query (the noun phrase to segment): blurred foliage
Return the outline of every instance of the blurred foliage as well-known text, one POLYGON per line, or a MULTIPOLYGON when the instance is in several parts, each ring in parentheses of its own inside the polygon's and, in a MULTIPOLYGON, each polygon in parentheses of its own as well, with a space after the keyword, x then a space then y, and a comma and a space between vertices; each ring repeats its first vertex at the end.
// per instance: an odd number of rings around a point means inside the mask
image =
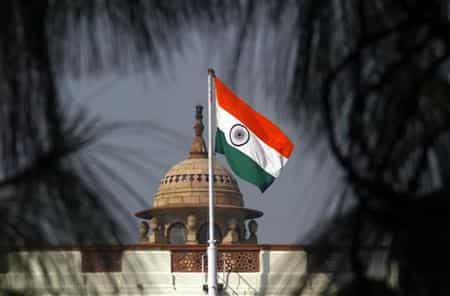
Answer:
MULTIPOLYGON (((234 24, 237 29, 237 37, 231 72, 238 72, 237 66, 254 64, 254 56, 264 57, 264 63, 253 66, 254 71, 244 77, 265 76, 266 91, 276 98, 288 97, 287 105, 278 99, 279 112, 285 116, 288 112, 303 131, 307 129, 314 145, 325 142, 341 170, 337 175, 342 175, 342 193, 336 192, 336 197, 354 201, 355 205, 352 209, 345 208, 331 221, 326 221, 317 229, 310 250, 322 256, 336 256, 333 284, 342 287, 341 295, 447 295, 449 291, 446 268, 450 262, 447 252, 450 246, 449 210, 450 100, 449 61, 450 49, 450 9, 448 1, 383 1, 352 1, 307 0, 303 1, 244 1, 243 17, 234 24), (392 289, 393 276, 398 281, 392 289)), ((317 267, 326 269, 327 259, 317 267)))
POLYGON ((449 165, 450 91, 448 78, 450 46, 448 31, 450 26, 448 1, 382 1, 315 1, 281 2, 266 11, 276 25, 281 15, 291 15, 290 25, 279 21, 280 35, 285 29, 290 32, 291 42, 280 45, 295 48, 295 54, 282 56, 276 54, 272 57, 280 67, 275 66, 271 78, 275 85, 286 86, 286 78, 289 82, 289 103, 293 116, 301 122, 313 125, 312 137, 326 140, 344 175, 343 185, 347 198, 356 200, 356 205, 352 210, 341 213, 342 217, 327 224, 312 248, 318 249, 340 247, 342 259, 351 267, 345 271, 337 267, 334 272, 338 278, 341 273, 348 277, 341 295, 393 295, 389 288, 389 277, 394 265, 398 276, 398 284, 395 290, 395 295, 445 295, 449 293, 446 268, 450 262, 446 249, 450 248, 449 209, 449 165), (385 266, 384 280, 375 282, 368 272, 375 265, 385 266), (388 260, 380 261, 370 249, 382 246, 388 260), (380 288, 373 289, 385 284, 385 292, 380 288))
MULTIPOLYGON (((210 18, 212 13, 208 6, 196 1, 186 3, 175 1, 27 1, 3 1, 0 13, 0 135, 0 220, 2 226, 0 233, 1 245, 20 245, 26 243, 61 242, 108 242, 120 240, 118 233, 120 226, 113 217, 112 210, 120 208, 118 191, 136 196, 136 192, 110 166, 110 160, 128 162, 121 147, 109 147, 103 143, 101 148, 89 149, 103 138, 122 131, 143 130, 143 126, 156 128, 154 123, 107 123, 89 113, 84 107, 75 107, 69 101, 70 93, 62 87, 64 79, 75 78, 85 75, 97 75, 106 71, 123 71, 130 65, 158 70, 162 59, 170 59, 170 54, 180 48, 179 34, 186 25, 193 22, 193 16, 200 20, 210 18)), ((157 131, 164 131, 164 127, 156 126, 157 131)))
POLYGON ((131 193, 132 189, 104 163, 85 149, 104 135, 117 130, 118 125, 105 124, 82 109, 73 110, 68 107, 58 86, 64 75, 98 74, 104 71, 121 70, 127 64, 158 69, 161 60, 170 58, 171 53, 182 48, 179 36, 188 28, 204 29, 206 24, 212 24, 211 31, 232 27, 236 33, 230 70, 234 72, 263 41, 271 58, 262 66, 269 91, 287 94, 290 114, 301 125, 310 125, 310 135, 320 141, 325 140, 344 174, 343 187, 346 197, 357 201, 354 209, 339 214, 343 216, 325 225, 313 248, 336 245, 335 236, 347 252, 343 259, 349 262, 349 271, 334 270, 337 278, 340 273, 350 274, 339 295, 447 295, 450 289, 446 269, 450 262, 448 254, 450 233, 448 225, 449 201, 449 103, 448 59, 450 48, 449 3, 440 0, 422 1, 405 0, 397 1, 336 1, 324 0, 282 1, 36 1, 2 1, 0 16, 0 199, 1 240, 6 244, 21 244, 26 241, 50 241, 48 229, 57 227, 61 233, 73 235, 80 243, 94 240, 110 241, 118 226, 101 199, 107 200, 117 207, 117 196, 109 188, 104 176, 131 193), (387 279, 374 281, 367 272, 375 260, 370 247, 384 247, 388 260, 381 262, 388 270, 394 264, 398 270, 398 286, 392 292, 387 279), (261 31, 274 33, 255 37, 261 31))

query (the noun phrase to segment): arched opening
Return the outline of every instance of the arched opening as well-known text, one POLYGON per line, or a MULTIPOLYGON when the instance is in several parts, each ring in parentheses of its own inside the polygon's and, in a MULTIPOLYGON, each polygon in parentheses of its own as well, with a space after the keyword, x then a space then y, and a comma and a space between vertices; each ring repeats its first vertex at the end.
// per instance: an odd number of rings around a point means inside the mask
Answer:
POLYGON ((170 244, 184 244, 186 241, 186 228, 184 224, 179 222, 171 225, 168 232, 168 240, 170 244))
MULTIPOLYGON (((207 223, 205 223, 200 226, 200 227, 197 234, 197 237, 200 244, 207 244, 209 239, 209 224, 207 223)), ((214 232, 214 236, 217 243, 220 243, 222 240, 222 234, 220 229, 218 225, 216 224, 215 223, 214 232)))
POLYGON ((236 231, 238 235, 239 242, 243 241, 245 238, 242 237, 242 234, 240 225, 237 225, 236 230, 236 231))

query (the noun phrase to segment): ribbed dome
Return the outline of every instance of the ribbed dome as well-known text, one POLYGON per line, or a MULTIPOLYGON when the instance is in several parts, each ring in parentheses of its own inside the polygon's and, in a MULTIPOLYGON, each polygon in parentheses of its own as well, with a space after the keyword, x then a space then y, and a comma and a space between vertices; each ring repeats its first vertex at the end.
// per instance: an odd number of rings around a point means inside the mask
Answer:
MULTIPOLYGON (((165 207, 206 206, 208 203, 208 163, 207 158, 191 158, 182 161, 173 166, 164 176, 161 180, 159 188, 154 197, 153 203, 153 207, 165 207)), ((243 207, 243 202, 242 195, 235 179, 223 165, 216 161, 214 175, 214 189, 217 206, 232 206, 243 207)))

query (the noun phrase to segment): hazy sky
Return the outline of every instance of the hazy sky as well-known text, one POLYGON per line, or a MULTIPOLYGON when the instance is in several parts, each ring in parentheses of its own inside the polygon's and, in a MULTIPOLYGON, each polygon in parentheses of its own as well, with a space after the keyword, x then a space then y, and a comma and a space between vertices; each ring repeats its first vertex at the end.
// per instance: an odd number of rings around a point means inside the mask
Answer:
MULTIPOLYGON (((129 244, 137 240, 138 220, 133 213, 151 205, 153 196, 157 189, 160 177, 173 165, 186 158, 193 138, 194 106, 199 104, 207 105, 207 68, 212 67, 216 72, 237 94, 248 102, 258 111, 264 114, 281 127, 296 144, 293 155, 280 176, 268 190, 262 195, 256 187, 237 178, 247 207, 264 211, 264 216, 258 219, 259 225, 259 238, 261 243, 284 243, 305 242, 305 235, 330 216, 337 203, 333 195, 337 185, 337 171, 329 159, 322 159, 324 153, 318 153, 317 147, 309 145, 306 131, 302 134, 286 117, 287 112, 282 114, 276 113, 274 106, 281 103, 283 98, 269 98, 259 86, 258 75, 249 78, 241 77, 236 86, 224 74, 227 66, 220 56, 227 54, 227 47, 207 44, 199 36, 192 33, 190 45, 183 54, 176 54, 171 63, 164 64, 162 71, 155 73, 151 71, 135 73, 107 74, 94 77, 86 77, 81 81, 69 80, 69 86, 73 97, 92 112, 109 121, 150 120, 165 128, 178 133, 178 137, 171 134, 166 137, 161 136, 159 130, 150 128, 143 133, 117 136, 109 139, 114 144, 139 150, 145 157, 144 164, 148 169, 143 172, 117 165, 115 167, 143 198, 140 200, 124 195, 122 201, 123 206, 120 210, 129 213, 129 221, 122 221, 129 231, 131 238, 129 244)), ((217 156, 220 162, 225 163, 223 156, 217 156)), ((246 72, 244 67, 240 72, 246 72)))

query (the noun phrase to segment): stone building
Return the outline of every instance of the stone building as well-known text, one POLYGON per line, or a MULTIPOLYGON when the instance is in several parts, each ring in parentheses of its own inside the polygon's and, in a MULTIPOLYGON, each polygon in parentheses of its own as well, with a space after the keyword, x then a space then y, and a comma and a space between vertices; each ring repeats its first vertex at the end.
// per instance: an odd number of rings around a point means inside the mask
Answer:
MULTIPOLYGON (((208 238, 207 227, 208 178, 207 151, 203 137, 202 108, 196 107, 195 136, 187 159, 176 164, 163 176, 153 200, 153 206, 135 214, 141 220, 138 243, 129 245, 85 246, 11 247, 0 253, 0 288, 21 295, 184 295, 203 295, 206 282, 206 242, 208 238)), ((328 273, 308 268, 308 254, 301 245, 268 245, 258 244, 256 218, 263 216, 262 212, 246 208, 237 181, 225 167, 216 161, 213 179, 216 197, 216 236, 218 240, 218 281, 222 295, 319 295, 329 281, 328 273)))

